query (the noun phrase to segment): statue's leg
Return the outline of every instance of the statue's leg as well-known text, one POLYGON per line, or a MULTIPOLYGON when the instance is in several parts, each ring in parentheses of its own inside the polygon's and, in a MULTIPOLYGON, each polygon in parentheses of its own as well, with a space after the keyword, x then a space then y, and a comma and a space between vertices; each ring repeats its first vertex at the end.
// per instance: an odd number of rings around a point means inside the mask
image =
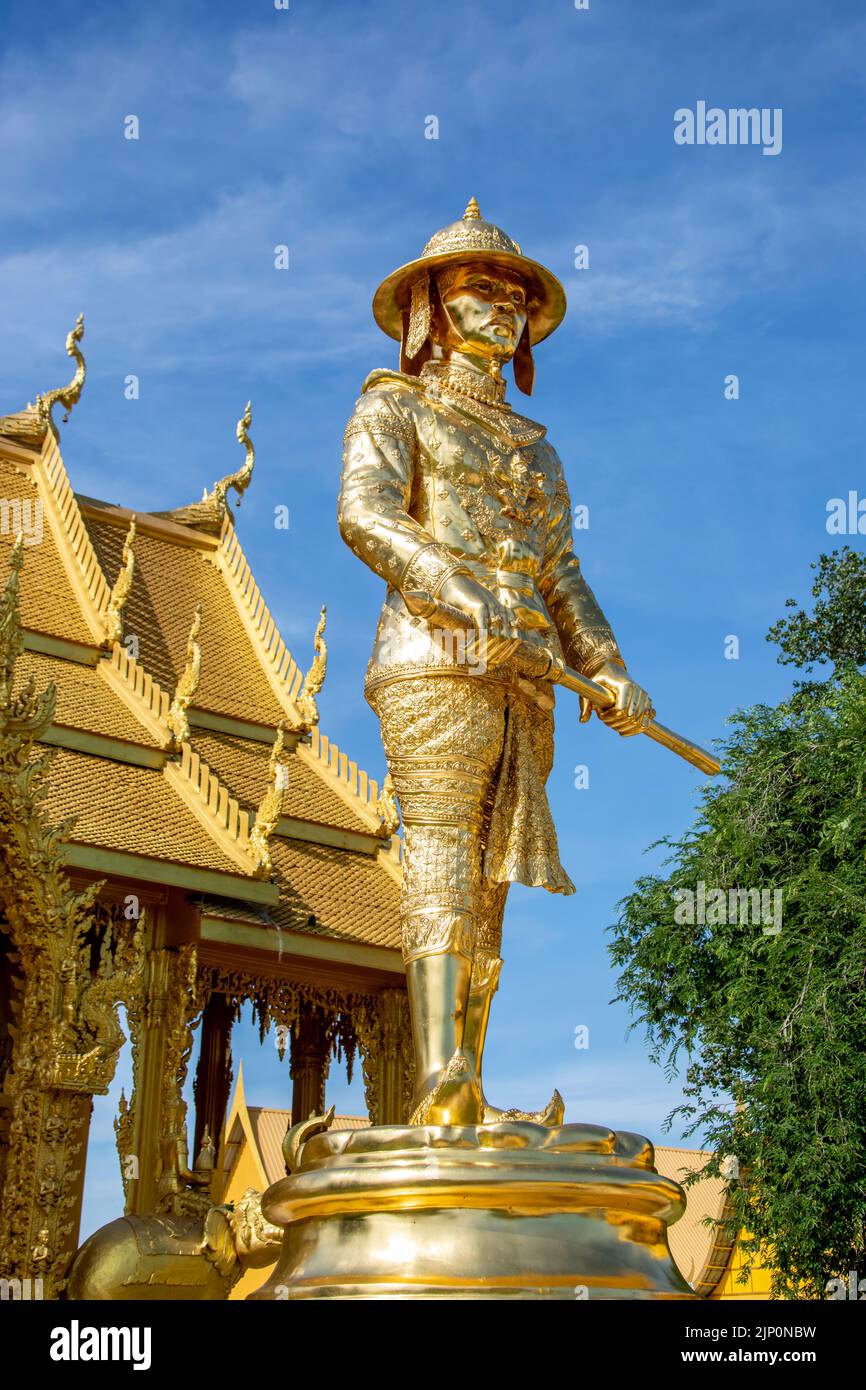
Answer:
MULTIPOLYGON (((526 1119, 550 1126, 560 1125, 564 1117, 564 1105, 557 1090, 543 1110, 535 1112, 505 1111, 489 1104, 483 1092, 482 1069, 483 1054, 493 997, 497 991, 503 962, 502 953, 503 917, 510 884, 494 882, 482 874, 479 886, 475 948, 463 1042, 463 1050, 476 1072, 482 1091, 484 1123, 494 1123, 503 1118, 526 1119)), ((549 718, 536 721, 539 727, 533 734, 538 744, 537 755, 545 776, 549 773, 552 757, 552 727, 549 718)), ((490 807, 488 802, 482 833, 482 846, 487 842, 490 807)))
POLYGON ((478 1124, 482 1118, 482 1098, 472 1062, 461 1053, 473 959, 481 875, 481 836, 485 806, 500 754, 504 729, 504 693, 499 686, 471 678, 415 677, 374 689, 369 700, 379 716, 387 759, 403 818, 404 847, 401 927, 416 1063, 413 1121, 434 1124, 478 1124))
POLYGON ((496 884, 482 877, 479 899, 479 909, 476 927, 476 943, 464 1030, 463 1049, 474 1065, 482 1091, 485 1121, 489 1122, 496 1117, 483 1095, 482 1060, 492 1000, 497 989, 502 966, 501 949, 503 918, 509 884, 496 884))

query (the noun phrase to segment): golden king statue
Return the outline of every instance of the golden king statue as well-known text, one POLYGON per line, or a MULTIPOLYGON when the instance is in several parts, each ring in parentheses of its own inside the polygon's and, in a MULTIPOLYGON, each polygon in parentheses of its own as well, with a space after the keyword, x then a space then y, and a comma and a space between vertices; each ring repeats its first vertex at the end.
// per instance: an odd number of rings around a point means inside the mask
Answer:
POLYGON ((557 1090, 539 1113, 497 1108, 484 1096, 482 1062, 491 1003, 500 975, 503 913, 512 881, 570 895, 545 790, 553 758, 553 685, 561 683, 581 694, 581 721, 593 711, 621 735, 647 733, 710 772, 712 757, 654 722, 653 701, 628 671, 613 631, 585 578, 572 545, 572 507, 561 461, 540 425, 507 404, 503 367, 511 360, 516 386, 528 396, 534 381, 533 347, 556 329, 567 307, 560 282, 482 215, 474 198, 461 219, 435 233, 420 256, 390 275, 374 294, 373 311, 380 328, 400 343, 400 370, 372 371, 346 429, 338 523, 347 545, 388 584, 366 680, 366 697, 377 715, 404 833, 401 927, 415 1054, 415 1089, 407 1126, 329 1133, 330 1114, 294 1127, 285 1143, 288 1177, 264 1194, 263 1212, 286 1231, 280 1264, 257 1297, 354 1297, 685 1298, 692 1294, 670 1257, 666 1227, 684 1208, 681 1189, 654 1171, 652 1145, 638 1135, 564 1122, 564 1106, 557 1090))

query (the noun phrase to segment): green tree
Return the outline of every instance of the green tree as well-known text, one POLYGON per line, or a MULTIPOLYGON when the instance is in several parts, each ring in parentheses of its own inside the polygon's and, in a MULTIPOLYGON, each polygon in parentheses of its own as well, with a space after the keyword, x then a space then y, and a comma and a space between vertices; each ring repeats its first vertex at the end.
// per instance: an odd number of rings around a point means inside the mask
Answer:
POLYGON ((699 1133, 714 1157, 703 1172, 717 1175, 726 1156, 738 1159, 740 1178, 730 1184, 730 1233, 751 1232, 741 1246, 746 1271, 760 1250, 772 1252, 775 1297, 824 1297, 828 1279, 866 1271, 866 675, 866 557, 846 548, 818 560, 814 614, 799 612, 770 629, 784 663, 835 663, 827 680, 799 684, 793 696, 774 708, 761 705, 738 713, 722 753, 724 779, 706 786, 696 823, 681 839, 660 841, 670 850, 663 873, 642 877, 624 902, 609 950, 620 971, 617 999, 627 1001, 647 1033, 651 1056, 673 1075, 684 1060, 684 1103, 671 1114, 685 1117, 687 1135, 699 1133), (684 924, 684 890, 695 892, 701 880, 709 890, 782 890, 782 930, 775 935, 753 920, 684 924))

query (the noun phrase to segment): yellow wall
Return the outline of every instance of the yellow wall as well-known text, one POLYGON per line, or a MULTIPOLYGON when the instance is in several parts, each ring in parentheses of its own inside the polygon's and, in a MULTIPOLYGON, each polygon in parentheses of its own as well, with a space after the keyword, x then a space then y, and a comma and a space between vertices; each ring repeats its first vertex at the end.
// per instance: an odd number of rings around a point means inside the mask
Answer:
MULTIPOLYGON (((753 1264, 751 1273, 745 1283, 736 1281, 744 1262, 741 1251, 737 1245, 728 1267, 715 1292, 711 1295, 711 1299, 748 1301, 769 1299, 771 1294, 771 1271, 759 1262, 753 1264)), ((748 1238, 743 1232, 740 1238, 748 1238)))

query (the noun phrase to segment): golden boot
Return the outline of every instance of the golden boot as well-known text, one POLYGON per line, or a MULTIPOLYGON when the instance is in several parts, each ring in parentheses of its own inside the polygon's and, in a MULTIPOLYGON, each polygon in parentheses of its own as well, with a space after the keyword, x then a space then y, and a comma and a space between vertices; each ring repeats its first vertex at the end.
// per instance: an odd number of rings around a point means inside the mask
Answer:
POLYGON ((471 971, 471 964, 467 956, 456 952, 435 952, 407 961, 406 974, 416 1061, 416 1084, 410 1123, 436 1125, 476 1125, 482 1122, 482 1097, 474 1066, 461 1052, 471 971))

